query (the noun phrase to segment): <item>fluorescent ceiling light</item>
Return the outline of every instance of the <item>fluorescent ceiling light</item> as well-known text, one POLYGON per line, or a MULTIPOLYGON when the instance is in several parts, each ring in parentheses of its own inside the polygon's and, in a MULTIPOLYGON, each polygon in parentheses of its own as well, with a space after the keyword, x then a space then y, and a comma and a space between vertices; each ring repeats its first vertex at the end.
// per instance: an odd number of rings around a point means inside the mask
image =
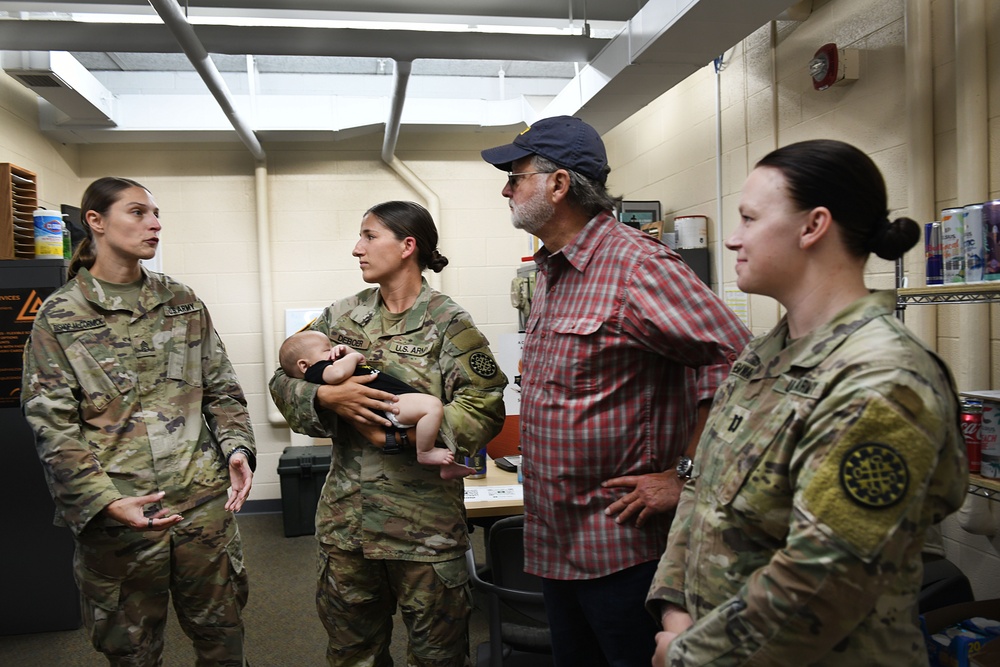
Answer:
MULTIPOLYGON (((559 21, 560 26, 551 21, 528 20, 516 25, 483 22, 483 17, 464 17, 469 23, 410 20, 386 20, 384 15, 379 17, 352 19, 291 18, 270 16, 266 17, 203 15, 199 14, 186 17, 192 25, 205 25, 247 27, 275 27, 376 30, 398 30, 436 32, 468 33, 517 34, 549 36, 578 36, 584 34, 584 22, 580 20, 559 21)), ((114 14, 108 13, 0 12, 0 17, 18 20, 67 21, 87 23, 142 24, 161 24, 160 16, 144 13, 114 14)), ((613 22, 591 23, 591 37, 609 38, 618 33, 624 24, 613 22)))

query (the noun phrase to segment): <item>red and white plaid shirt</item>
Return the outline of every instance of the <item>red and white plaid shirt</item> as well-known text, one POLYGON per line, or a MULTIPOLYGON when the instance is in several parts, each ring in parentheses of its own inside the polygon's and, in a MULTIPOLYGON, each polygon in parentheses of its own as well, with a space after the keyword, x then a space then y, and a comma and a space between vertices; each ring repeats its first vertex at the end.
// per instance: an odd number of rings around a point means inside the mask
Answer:
POLYGON ((700 401, 711 399, 750 336, 745 326, 674 252, 645 233, 619 223, 605 212, 592 219, 571 243, 552 255, 544 247, 534 256, 539 269, 522 355, 521 437, 525 504, 525 571, 553 579, 593 579, 659 558, 665 548, 671 514, 659 515, 639 529, 632 523, 619 525, 603 511, 627 489, 603 489, 600 483, 616 476, 663 472, 673 466, 690 439, 700 401))

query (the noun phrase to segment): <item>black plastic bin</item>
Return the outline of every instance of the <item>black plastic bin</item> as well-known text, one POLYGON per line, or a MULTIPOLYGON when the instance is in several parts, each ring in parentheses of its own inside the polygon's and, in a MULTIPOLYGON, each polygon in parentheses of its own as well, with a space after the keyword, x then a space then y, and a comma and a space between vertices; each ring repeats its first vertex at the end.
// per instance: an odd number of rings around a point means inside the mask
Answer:
POLYGON ((288 537, 315 534, 315 514, 322 487, 331 463, 332 445, 320 446, 291 446, 285 448, 279 460, 278 470, 281 486, 284 534, 288 537))

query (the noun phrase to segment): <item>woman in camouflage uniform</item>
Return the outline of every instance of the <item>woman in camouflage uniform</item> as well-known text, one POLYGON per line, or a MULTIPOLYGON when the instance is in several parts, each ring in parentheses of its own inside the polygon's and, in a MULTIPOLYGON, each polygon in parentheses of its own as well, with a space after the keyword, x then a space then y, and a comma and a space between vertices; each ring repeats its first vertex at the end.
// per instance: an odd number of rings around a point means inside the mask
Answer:
POLYGON ((863 152, 842 142, 819 140, 779 148, 761 160, 745 182, 740 205, 741 223, 725 244, 736 253, 737 285, 746 292, 774 297, 788 312, 771 333, 750 342, 717 394, 698 449, 692 482, 686 485, 647 603, 648 610, 663 622, 653 665, 749 665, 760 666, 927 665, 928 659, 915 615, 922 574, 921 550, 927 529, 961 506, 968 472, 958 421, 958 402, 948 368, 894 317, 895 292, 869 292, 863 280, 868 253, 893 261, 920 239, 920 227, 908 218, 888 220, 885 185, 876 166, 863 152))
POLYGON ((43 302, 25 349, 22 407, 35 433, 38 451, 57 510, 56 523, 69 526, 76 538, 75 574, 82 596, 83 615, 94 646, 114 665, 142 667, 160 664, 170 595, 182 628, 193 641, 199 665, 241 666, 244 662, 242 610, 248 594, 238 530, 232 513, 240 509, 251 488, 256 449, 244 395, 203 302, 189 288, 139 265, 155 255, 160 228, 158 207, 147 189, 130 179, 106 177, 93 182, 83 195, 82 209, 87 235, 70 262, 70 281, 43 302))
MULTIPOLYGON (((286 377, 279 369, 270 383, 272 396, 294 430, 316 436, 334 436, 333 457, 316 516, 319 551, 318 611, 329 635, 327 654, 329 665, 391 666, 389 650, 393 614, 399 604, 409 635, 407 664, 413 667, 460 667, 468 661, 467 621, 472 609, 464 556, 468 543, 461 479, 442 480, 436 467, 419 465, 407 433, 392 431, 382 412, 393 411, 393 395, 364 386, 373 376, 357 377, 338 385, 319 385, 286 377)), ((437 441, 462 458, 498 434, 504 418, 502 394, 507 381, 471 317, 448 297, 431 289, 421 275, 427 267, 438 273, 448 262, 437 250, 437 232, 429 212, 413 202, 387 202, 371 208, 362 219, 360 238, 354 249, 365 282, 379 285, 330 305, 310 327, 327 335, 333 344, 343 344, 365 355, 370 364, 443 401, 444 417, 437 441)))

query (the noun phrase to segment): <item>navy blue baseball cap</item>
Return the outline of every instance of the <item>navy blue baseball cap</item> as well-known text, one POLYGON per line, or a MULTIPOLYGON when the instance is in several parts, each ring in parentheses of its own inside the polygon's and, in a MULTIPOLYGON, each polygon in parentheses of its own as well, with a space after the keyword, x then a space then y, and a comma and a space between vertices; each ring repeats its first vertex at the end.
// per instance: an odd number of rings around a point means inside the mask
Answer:
POLYGON ((532 155, 538 155, 560 166, 577 172, 599 183, 604 184, 610 171, 604 144, 596 130, 579 118, 568 116, 557 116, 537 121, 522 132, 509 144, 481 151, 482 158, 502 171, 510 172, 513 161, 532 155))

